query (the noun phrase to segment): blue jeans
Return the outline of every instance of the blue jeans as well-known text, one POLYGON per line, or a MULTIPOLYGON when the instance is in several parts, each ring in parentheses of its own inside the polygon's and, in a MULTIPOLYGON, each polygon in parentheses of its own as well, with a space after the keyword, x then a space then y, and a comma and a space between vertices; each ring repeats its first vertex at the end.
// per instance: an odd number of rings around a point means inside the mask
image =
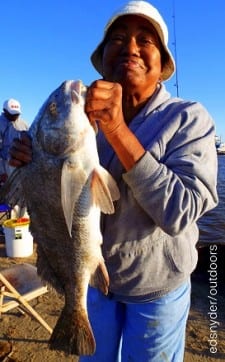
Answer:
POLYGON ((96 340, 96 353, 92 356, 81 356, 79 362, 143 362, 182 362, 184 357, 185 339, 185 331, 190 305, 190 280, 177 289, 160 298, 148 303, 136 304, 127 304, 110 299, 106 297, 96 289, 90 287, 88 297, 88 311, 90 320, 96 340))

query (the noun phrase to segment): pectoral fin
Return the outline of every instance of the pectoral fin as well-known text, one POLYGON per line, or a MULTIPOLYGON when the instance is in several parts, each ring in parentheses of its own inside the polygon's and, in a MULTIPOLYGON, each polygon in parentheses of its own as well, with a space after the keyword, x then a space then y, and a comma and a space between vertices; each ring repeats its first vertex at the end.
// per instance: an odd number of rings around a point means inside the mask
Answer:
POLYGON ((93 203, 94 203, 99 206, 102 212, 106 214, 110 214, 114 213, 114 208, 113 201, 119 199, 120 195, 119 190, 116 184, 116 183, 110 174, 104 168, 100 167, 98 169, 93 171, 92 178, 91 186, 93 199, 93 203))
POLYGON ((61 200, 64 214, 69 234, 71 235, 73 216, 74 209, 75 203, 78 199, 84 184, 86 183, 87 176, 83 169, 78 165, 71 162, 67 160, 64 163, 62 168, 61 183, 61 200))

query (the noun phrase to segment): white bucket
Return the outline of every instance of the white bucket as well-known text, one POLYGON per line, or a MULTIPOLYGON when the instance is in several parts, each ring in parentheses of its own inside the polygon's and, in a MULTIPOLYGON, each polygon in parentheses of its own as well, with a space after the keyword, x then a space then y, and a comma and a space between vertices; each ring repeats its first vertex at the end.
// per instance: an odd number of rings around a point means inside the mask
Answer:
POLYGON ((3 224, 3 228, 5 236, 6 253, 8 257, 26 257, 32 255, 33 251, 33 238, 29 230, 29 218, 22 218, 20 219, 12 219, 6 220, 3 224))

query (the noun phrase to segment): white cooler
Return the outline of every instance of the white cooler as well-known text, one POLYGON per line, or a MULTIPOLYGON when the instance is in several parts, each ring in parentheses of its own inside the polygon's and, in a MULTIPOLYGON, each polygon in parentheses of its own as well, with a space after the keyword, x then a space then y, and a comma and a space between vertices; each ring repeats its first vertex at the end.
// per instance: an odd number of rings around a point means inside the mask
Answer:
POLYGON ((12 219, 6 220, 3 224, 3 228, 5 236, 6 253, 8 257, 26 257, 32 255, 33 251, 33 238, 29 230, 30 218, 20 218, 18 219, 12 219))

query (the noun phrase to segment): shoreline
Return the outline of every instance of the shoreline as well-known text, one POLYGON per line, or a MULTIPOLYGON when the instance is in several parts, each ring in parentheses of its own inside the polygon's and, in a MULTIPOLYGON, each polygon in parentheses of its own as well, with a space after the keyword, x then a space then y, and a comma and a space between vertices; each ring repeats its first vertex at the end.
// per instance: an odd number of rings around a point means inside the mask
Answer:
MULTIPOLYGON (((224 262, 225 246, 222 253, 219 249, 217 261, 217 280, 213 283, 209 281, 210 276, 208 272, 208 264, 211 260, 211 267, 214 267, 215 258, 210 259, 209 249, 200 250, 198 266, 192 276, 192 284, 191 307, 187 325, 185 355, 184 362, 221 362, 225 360, 225 328, 224 307, 225 303, 224 286, 224 267, 220 263, 220 257, 224 262), (214 304, 210 303, 210 296, 215 298, 214 304)), ((18 309, 13 309, 3 314, 0 323, 0 361, 11 362, 9 361, 22 362, 40 362, 40 360, 51 362, 59 361, 64 362, 69 361, 78 362, 78 358, 71 356, 66 356, 62 353, 48 350, 48 344, 49 334, 47 330, 27 314, 21 314, 18 309)), ((34 308, 52 328, 55 323, 63 305, 63 298, 50 289, 47 293, 29 302, 34 308)), ((4 242, 0 241, 0 266, 1 270, 15 264, 28 263, 35 265, 36 260, 35 245, 34 246, 34 252, 30 257, 22 258, 10 258, 5 255, 5 247, 4 242)), ((210 278, 213 279, 213 273, 210 278)))

